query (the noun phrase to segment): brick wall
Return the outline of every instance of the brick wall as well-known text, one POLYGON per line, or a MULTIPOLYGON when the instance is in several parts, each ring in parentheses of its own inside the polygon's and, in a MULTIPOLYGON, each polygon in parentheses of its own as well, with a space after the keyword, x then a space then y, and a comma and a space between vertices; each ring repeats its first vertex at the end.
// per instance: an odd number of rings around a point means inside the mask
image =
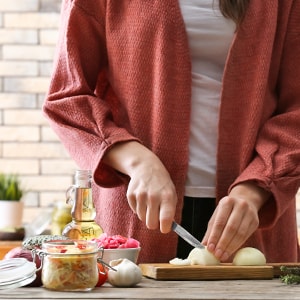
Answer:
POLYGON ((56 201, 64 201, 65 190, 73 181, 73 175, 76 168, 74 162, 70 159, 55 135, 49 127, 41 112, 41 108, 48 85, 57 37, 61 0, 0 0, 0 132, 0 172, 11 172, 20 174, 23 185, 29 191, 24 198, 25 206, 24 222, 30 222, 44 208, 56 201))
MULTIPOLYGON (((57 35, 61 0, 0 0, 0 132, 0 172, 11 172, 20 174, 23 183, 29 191, 24 199, 25 203, 24 223, 29 222, 42 210, 56 201, 64 201, 66 188, 73 182, 73 176, 76 166, 69 157, 41 114, 41 108, 46 90, 48 86, 57 35)), ((300 197, 298 197, 297 206, 300 207, 300 197)), ((298 217, 300 221, 300 211, 298 217)))

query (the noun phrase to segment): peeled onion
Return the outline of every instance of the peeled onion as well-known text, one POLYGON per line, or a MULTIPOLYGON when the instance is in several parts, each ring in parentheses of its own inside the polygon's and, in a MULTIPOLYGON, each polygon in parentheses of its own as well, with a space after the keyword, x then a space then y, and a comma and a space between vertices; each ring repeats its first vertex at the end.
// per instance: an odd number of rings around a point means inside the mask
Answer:
POLYGON ((246 248, 242 248, 236 252, 236 253, 233 260, 233 265, 239 266, 243 266, 264 265, 266 264, 266 259, 264 254, 259 250, 255 248, 251 247, 244 247, 246 248))
POLYGON ((220 262, 212 253, 208 251, 206 247, 204 248, 194 248, 190 253, 187 259, 190 260, 191 265, 219 265, 220 263, 220 262))
POLYGON ((187 265, 191 265, 191 263, 189 259, 185 259, 175 258, 169 261, 169 263, 173 265, 182 265, 180 266, 187 265))

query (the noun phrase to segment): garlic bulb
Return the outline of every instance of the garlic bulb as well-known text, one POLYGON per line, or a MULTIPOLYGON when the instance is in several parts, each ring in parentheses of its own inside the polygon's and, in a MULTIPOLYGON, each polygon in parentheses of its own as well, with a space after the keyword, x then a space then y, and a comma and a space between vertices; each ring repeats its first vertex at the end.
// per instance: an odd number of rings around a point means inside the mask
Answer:
POLYGON ((139 283, 142 279, 142 274, 141 270, 136 264, 129 260, 125 258, 123 259, 113 260, 109 263, 111 267, 115 270, 110 269, 108 272, 108 282, 112 285, 118 287, 130 287, 135 285, 139 283))

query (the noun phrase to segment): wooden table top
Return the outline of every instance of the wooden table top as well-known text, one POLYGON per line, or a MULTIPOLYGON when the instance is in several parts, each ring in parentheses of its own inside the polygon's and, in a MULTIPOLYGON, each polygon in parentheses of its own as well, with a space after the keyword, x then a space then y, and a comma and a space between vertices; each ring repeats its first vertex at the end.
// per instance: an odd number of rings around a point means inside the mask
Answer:
POLYGON ((0 240, 0 260, 2 260, 7 252, 8 252, 13 248, 21 246, 22 242, 23 241, 4 241, 0 240))
POLYGON ((41 287, 37 288, 27 287, 19 288, 8 290, 0 290, 0 299, 54 299, 134 299, 174 299, 172 300, 183 299, 230 300, 287 300, 300 299, 300 285, 287 285, 281 282, 279 278, 267 280, 225 280, 203 281, 162 281, 145 278, 143 278, 142 282, 137 286, 133 288, 118 288, 110 286, 108 283, 89 292, 57 292, 47 290, 41 287))

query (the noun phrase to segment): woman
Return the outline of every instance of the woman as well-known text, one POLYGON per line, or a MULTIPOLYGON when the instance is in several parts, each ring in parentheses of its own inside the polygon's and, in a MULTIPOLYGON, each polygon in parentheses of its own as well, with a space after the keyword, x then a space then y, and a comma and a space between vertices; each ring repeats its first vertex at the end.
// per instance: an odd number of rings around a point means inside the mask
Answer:
POLYGON ((177 253, 177 236, 170 231, 173 218, 180 222, 205 243, 210 251, 222 261, 230 261, 236 250, 244 246, 252 246, 260 249, 266 255, 268 262, 295 262, 299 260, 295 206, 295 195, 300 184, 300 141, 299 137, 300 119, 300 14, 300 0, 275 1, 247 0, 214 2, 210 0, 102 1, 64 0, 60 36, 53 74, 44 109, 52 127, 80 168, 93 169, 95 184, 94 191, 97 219, 107 233, 132 236, 142 243, 141 262, 165 262, 174 257, 187 255, 189 250, 184 242, 179 244, 177 253))

